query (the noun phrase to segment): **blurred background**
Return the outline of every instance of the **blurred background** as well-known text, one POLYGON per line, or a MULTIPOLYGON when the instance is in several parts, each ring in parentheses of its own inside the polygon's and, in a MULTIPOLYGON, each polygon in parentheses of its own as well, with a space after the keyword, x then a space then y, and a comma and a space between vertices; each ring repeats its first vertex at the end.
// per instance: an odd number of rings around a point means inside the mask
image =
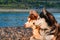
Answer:
POLYGON ((0 0, 0 8, 7 9, 11 9, 9 8, 14 9, 39 9, 45 6, 47 8, 58 8, 59 10, 60 6, 60 0, 0 0))
POLYGON ((37 10, 39 13, 40 15, 41 9, 45 7, 48 11, 52 13, 58 22, 59 24, 60 22, 60 0, 0 0, 0 27, 19 27, 24 25, 24 24, 27 20, 27 18, 29 14, 29 10, 34 9, 32 10, 37 10))

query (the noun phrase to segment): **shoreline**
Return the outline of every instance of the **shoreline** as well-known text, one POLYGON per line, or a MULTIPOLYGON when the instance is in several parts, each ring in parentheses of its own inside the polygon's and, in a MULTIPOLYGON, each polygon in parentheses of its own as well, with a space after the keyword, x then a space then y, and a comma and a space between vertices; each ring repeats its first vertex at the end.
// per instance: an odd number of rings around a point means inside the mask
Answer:
MULTIPOLYGON (((31 10, 35 10, 39 12, 41 12, 42 9, 0 9, 0 12, 29 12, 31 10)), ((60 13, 60 9, 50 8, 49 8, 46 10, 52 13, 60 13)))

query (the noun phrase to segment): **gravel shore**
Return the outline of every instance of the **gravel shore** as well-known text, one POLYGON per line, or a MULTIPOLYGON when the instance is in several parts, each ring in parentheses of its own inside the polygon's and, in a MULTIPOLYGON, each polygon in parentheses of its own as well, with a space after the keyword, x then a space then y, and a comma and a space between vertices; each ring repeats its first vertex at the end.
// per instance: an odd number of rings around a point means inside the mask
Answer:
MULTIPOLYGON (((0 27, 0 40, 29 40, 32 35, 32 29, 31 28, 24 28, 24 27, 4 27, 4 28, 2 28, 0 27)), ((57 40, 60 40, 60 31, 59 32, 58 34, 57 40)), ((60 30, 60 29, 59 30, 60 30)))
POLYGON ((32 29, 28 28, 27 29, 22 27, 7 27, 3 28, 0 28, 0 40, 29 40, 29 39, 32 35, 32 29))

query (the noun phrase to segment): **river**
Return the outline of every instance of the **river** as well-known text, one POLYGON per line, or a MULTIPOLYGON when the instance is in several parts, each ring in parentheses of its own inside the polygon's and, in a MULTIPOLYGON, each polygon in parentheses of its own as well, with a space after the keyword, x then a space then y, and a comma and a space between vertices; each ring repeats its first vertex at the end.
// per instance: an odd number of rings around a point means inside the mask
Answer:
MULTIPOLYGON (((0 12, 0 27, 17 27, 25 25, 24 24, 27 20, 27 18, 29 14, 28 12, 0 12)), ((59 24, 60 22, 60 13, 52 13, 58 22, 59 24)))

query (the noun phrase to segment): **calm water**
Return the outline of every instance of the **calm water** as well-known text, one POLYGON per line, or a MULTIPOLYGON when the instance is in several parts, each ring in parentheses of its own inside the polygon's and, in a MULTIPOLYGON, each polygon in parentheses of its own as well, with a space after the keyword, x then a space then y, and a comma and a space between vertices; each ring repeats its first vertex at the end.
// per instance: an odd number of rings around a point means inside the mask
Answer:
MULTIPOLYGON (((14 27, 19 26, 23 26, 26 21, 27 21, 27 16, 30 14, 21 12, 19 13, 14 13, 10 12, 6 12, 4 13, 0 13, 0 27, 14 27)), ((60 13, 53 13, 53 14, 58 22, 59 24, 60 22, 60 13)))

